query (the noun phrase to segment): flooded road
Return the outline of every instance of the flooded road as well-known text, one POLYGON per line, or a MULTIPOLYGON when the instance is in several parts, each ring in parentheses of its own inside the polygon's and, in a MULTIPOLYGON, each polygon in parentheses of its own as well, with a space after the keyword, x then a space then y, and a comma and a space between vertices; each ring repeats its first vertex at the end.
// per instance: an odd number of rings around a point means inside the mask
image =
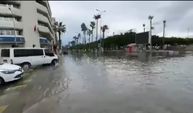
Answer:
POLYGON ((142 55, 141 57, 132 57, 117 55, 107 55, 99 56, 90 54, 90 55, 83 54, 81 55, 69 55, 62 57, 59 66, 53 67, 49 66, 39 67, 28 73, 26 73, 25 77, 21 80, 7 84, 0 88, 0 113, 192 113, 193 109, 193 55, 189 54, 179 57, 159 57, 142 55))

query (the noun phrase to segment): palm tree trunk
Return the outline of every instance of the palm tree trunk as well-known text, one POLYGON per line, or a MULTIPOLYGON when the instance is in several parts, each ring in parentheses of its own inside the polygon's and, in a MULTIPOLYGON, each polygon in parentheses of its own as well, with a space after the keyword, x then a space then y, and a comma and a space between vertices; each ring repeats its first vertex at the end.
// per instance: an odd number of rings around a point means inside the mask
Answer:
POLYGON ((92 37, 91 42, 93 42, 93 33, 94 35, 93 31, 93 27, 92 29, 92 37))
POLYGON ((59 30, 58 34, 59 32, 59 49, 61 49, 61 32, 59 30))
POLYGON ((96 42, 98 38, 98 19, 96 19, 96 42))

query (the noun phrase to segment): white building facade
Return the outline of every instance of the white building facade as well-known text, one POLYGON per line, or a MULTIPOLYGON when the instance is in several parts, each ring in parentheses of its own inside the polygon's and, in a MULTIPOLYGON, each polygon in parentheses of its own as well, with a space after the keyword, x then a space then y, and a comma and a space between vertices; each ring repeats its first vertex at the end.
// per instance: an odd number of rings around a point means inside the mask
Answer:
POLYGON ((0 48, 4 48, 16 46, 19 47, 44 47, 51 46, 55 41, 55 34, 53 28, 52 16, 50 7, 48 1, 43 0, 29 1, 16 1, 12 0, 14 1, 0 1, 0 48))

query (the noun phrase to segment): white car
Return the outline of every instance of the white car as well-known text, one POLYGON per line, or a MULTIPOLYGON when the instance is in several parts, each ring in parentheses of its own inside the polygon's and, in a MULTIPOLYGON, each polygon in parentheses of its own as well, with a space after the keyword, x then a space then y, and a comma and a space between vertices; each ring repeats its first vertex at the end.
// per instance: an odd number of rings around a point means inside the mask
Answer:
POLYGON ((0 85, 5 84, 3 83, 8 82, 20 79, 23 77, 23 72, 24 72, 22 68, 20 66, 6 63, 2 64, 0 64, 0 85))

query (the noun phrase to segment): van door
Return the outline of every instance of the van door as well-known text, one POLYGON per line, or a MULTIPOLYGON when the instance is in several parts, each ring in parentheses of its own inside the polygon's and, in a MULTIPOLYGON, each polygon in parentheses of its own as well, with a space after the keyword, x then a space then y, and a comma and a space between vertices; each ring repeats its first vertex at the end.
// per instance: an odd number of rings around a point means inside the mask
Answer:
POLYGON ((40 65, 44 64, 44 58, 43 49, 33 49, 33 53, 32 58, 33 56, 33 61, 35 64, 36 65, 40 65))

